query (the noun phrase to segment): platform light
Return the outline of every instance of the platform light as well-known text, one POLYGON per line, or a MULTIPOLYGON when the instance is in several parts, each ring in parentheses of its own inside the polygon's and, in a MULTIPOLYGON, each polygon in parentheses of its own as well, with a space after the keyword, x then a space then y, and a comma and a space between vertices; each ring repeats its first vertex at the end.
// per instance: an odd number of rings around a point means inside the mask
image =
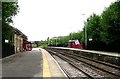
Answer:
POLYGON ((92 38, 88 40, 90 41, 94 40, 92 39, 92 38))
POLYGON ((5 43, 10 43, 8 42, 10 41, 5 39, 5 43))

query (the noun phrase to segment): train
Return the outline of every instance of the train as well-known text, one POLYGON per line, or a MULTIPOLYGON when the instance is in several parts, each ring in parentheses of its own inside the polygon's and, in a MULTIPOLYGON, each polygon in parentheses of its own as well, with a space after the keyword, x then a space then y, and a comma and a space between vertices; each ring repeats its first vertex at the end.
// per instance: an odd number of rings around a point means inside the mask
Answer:
POLYGON ((26 51, 31 51, 32 49, 32 43, 28 41, 24 41, 23 45, 23 49, 26 51))
POLYGON ((32 49, 32 43, 31 42, 27 42, 26 46, 26 50, 29 51, 33 50, 32 49))
POLYGON ((69 40, 68 45, 68 47, 72 48, 76 48, 83 49, 83 44, 82 44, 77 40, 69 40))

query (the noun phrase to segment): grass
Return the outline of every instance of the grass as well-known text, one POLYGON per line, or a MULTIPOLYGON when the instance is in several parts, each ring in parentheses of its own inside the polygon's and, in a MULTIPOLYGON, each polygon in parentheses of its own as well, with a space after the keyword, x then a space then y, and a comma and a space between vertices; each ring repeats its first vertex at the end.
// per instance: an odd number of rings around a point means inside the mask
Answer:
POLYGON ((44 48, 48 46, 47 44, 43 44, 38 47, 44 48))

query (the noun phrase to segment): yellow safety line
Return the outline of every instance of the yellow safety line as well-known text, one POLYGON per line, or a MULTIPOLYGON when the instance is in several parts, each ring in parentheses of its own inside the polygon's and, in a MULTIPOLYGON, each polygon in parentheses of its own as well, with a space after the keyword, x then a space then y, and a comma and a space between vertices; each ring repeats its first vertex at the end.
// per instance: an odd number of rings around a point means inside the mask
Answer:
POLYGON ((45 53, 47 52, 43 50, 42 50, 43 62, 43 78, 46 77, 51 77, 50 71, 48 63, 47 57, 45 53))

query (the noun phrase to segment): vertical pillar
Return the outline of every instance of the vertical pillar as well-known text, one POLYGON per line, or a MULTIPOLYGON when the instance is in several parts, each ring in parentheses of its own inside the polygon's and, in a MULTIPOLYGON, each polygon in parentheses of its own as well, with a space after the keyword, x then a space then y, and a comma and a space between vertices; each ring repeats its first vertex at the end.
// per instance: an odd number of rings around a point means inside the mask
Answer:
POLYGON ((3 54, 2 49, 2 2, 0 2, 0 60, 2 57, 2 52, 3 54))
POLYGON ((87 27, 85 25, 85 49, 87 49, 87 27))
POLYGON ((17 52, 16 47, 17 49, 17 43, 16 45, 17 42, 16 37, 17 39, 16 34, 14 34, 14 48, 15 54, 17 52))

